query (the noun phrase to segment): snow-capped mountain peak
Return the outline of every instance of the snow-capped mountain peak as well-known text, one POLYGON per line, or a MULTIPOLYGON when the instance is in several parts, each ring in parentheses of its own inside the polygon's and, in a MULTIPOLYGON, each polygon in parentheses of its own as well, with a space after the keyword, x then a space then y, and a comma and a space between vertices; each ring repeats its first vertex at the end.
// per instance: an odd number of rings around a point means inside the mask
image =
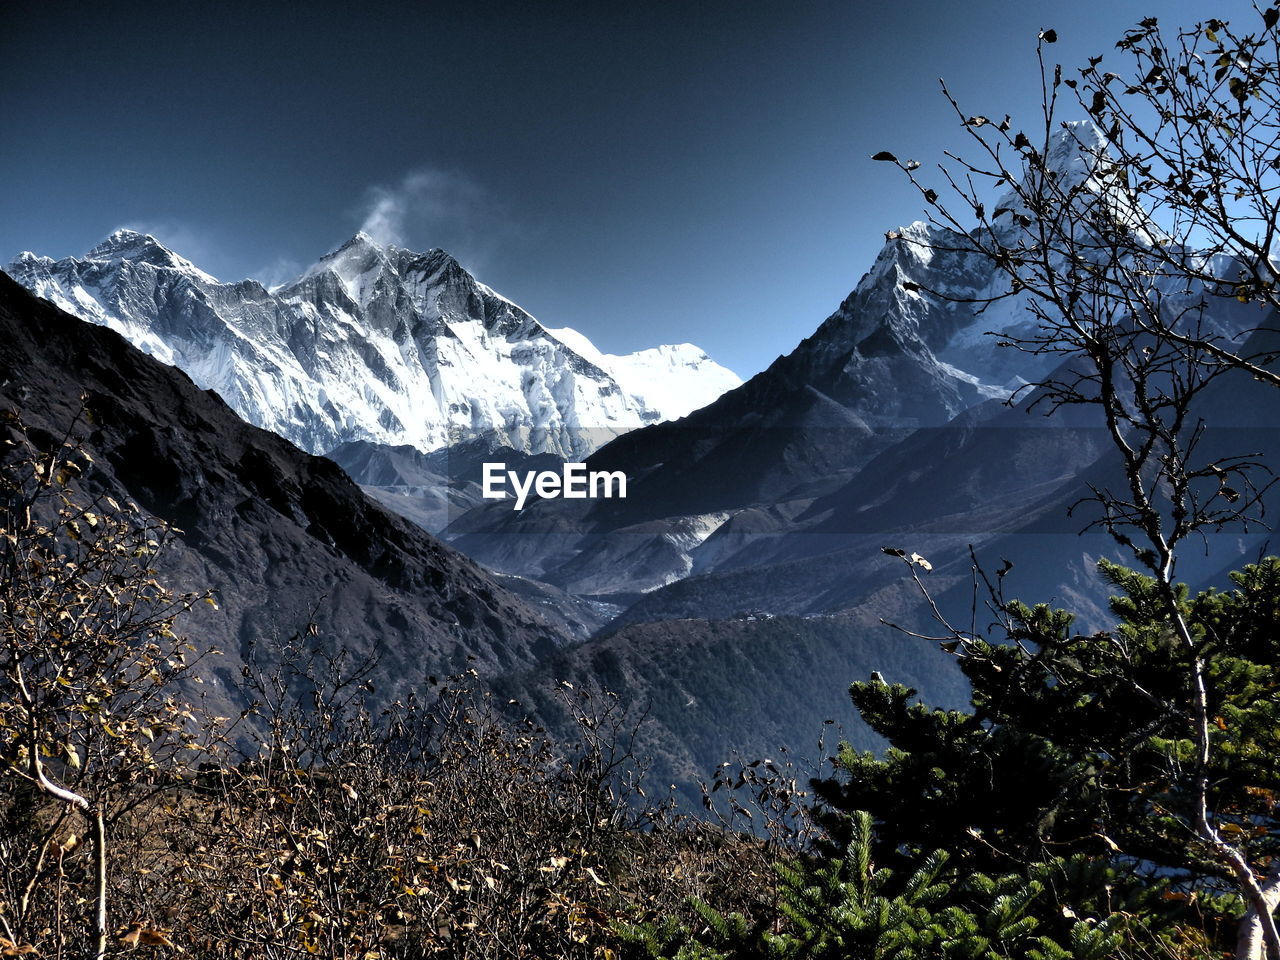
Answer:
POLYGON ((1149 243, 1168 240, 1148 212, 1141 208, 1128 188, 1126 172, 1113 161, 1105 133, 1090 120, 1065 122, 1052 134, 1042 164, 1037 157, 1027 156, 1027 168, 1018 187, 1008 189, 995 205, 995 230, 1013 230, 1014 218, 1000 218, 1001 212, 1037 219, 1024 198, 1045 197, 1053 204, 1067 204, 1078 210, 1081 226, 1102 212, 1105 220, 1123 224, 1149 243))
POLYGON ((244 419, 282 435, 312 453, 325 453, 345 441, 364 440, 431 451, 480 436, 525 453, 551 453, 575 460, 630 429, 683 413, 738 383, 738 378, 687 344, 618 357, 602 354, 581 335, 572 341, 552 335, 527 312, 478 281, 443 249, 420 253, 380 243, 362 232, 321 258, 296 279, 269 292, 257 282, 221 283, 147 234, 119 230, 82 257, 57 260, 23 253, 7 269, 20 283, 87 321, 111 327, 148 353, 184 369, 200 386, 217 391, 244 419))
POLYGON ((359 232, 335 250, 327 253, 301 275, 299 281, 329 271, 339 279, 354 302, 363 304, 376 281, 388 265, 388 257, 383 247, 363 232, 359 232))
POLYGON ((1099 162, 1108 156, 1106 136, 1091 120, 1065 121, 1052 139, 1044 167, 1057 176, 1061 182, 1078 183, 1094 175, 1099 162))
POLYGON ((1105 135, 1091 120, 1064 122, 1049 138, 1043 161, 1037 152, 1029 152, 1022 157, 1026 167, 1017 186, 1007 189, 994 204, 994 210, 1031 216, 1022 198, 1037 196, 1064 196, 1080 188, 1085 194, 1097 195, 1104 189, 1098 175, 1108 156, 1105 135))
POLYGON ((85 255, 85 259, 101 261, 129 261, 133 263, 145 263, 158 268, 171 269, 188 274, 204 282, 217 283, 216 278, 195 266, 192 262, 170 250, 153 236, 128 229, 119 229, 93 248, 85 255))

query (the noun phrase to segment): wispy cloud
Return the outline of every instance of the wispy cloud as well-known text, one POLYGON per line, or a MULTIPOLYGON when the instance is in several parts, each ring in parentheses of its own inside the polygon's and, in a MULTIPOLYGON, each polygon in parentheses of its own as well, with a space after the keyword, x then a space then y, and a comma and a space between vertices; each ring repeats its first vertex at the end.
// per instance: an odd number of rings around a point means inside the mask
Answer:
MULTIPOLYGON (((492 265, 502 248, 520 233, 511 215, 487 189, 465 175, 424 165, 409 171, 397 181, 369 186, 358 204, 348 209, 347 216, 375 240, 421 251, 437 246, 448 251, 470 269, 480 274, 492 265)), ((271 290, 296 278, 306 267, 293 250, 270 259, 257 251, 258 265, 243 272, 253 261, 243 245, 220 242, 220 233, 171 218, 143 218, 116 225, 113 229, 128 229, 154 236, 164 245, 202 269, 224 280, 237 280, 242 276, 252 277, 271 290)))
POLYGON ((477 183, 463 175, 430 167, 420 167, 410 172, 394 184, 370 187, 363 210, 360 229, 378 241, 416 249, 442 247, 460 259, 471 264, 488 258, 494 248, 510 236, 514 229, 511 219, 492 195, 477 183))
POLYGON ((303 265, 295 259, 288 257, 282 256, 276 258, 271 262, 250 271, 248 275, 257 280, 270 291, 297 278, 303 272, 303 265))

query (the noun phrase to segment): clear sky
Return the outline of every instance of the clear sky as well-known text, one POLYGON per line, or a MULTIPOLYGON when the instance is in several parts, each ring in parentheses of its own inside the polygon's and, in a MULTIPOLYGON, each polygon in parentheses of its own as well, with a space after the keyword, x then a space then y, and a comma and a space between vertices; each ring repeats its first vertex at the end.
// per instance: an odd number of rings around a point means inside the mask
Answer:
POLYGON ((893 167, 868 160, 882 148, 927 162, 965 141, 937 88, 942 76, 970 112, 1030 118, 1039 103, 1034 43, 1040 27, 1055 27, 1061 42, 1048 49, 1066 66, 1112 49, 1126 27, 1153 12, 1168 24, 1257 16, 1246 3, 947 0, 820 3, 506 3, 466 0, 449 3, 85 3, 6 0, 0 20, 0 264, 24 249, 57 257, 82 253, 118 226, 147 230, 221 279, 285 279, 363 227, 413 249, 444 246, 490 285, 552 326, 573 325, 611 353, 667 342, 693 341, 745 377, 816 329, 870 266, 887 230, 920 216, 920 202, 893 167))

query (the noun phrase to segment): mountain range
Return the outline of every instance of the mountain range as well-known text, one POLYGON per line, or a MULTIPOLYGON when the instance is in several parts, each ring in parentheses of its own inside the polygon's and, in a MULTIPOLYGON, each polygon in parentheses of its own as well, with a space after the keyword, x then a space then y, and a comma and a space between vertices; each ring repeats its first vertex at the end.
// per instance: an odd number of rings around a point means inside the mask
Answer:
MULTIPOLYGON (((949 230, 918 222, 891 232, 869 272, 810 337, 744 384, 688 344, 612 357, 572 330, 544 327, 437 250, 419 255, 357 236, 283 287, 220 283, 148 236, 118 232, 83 258, 18 257, 10 272, 47 304, 6 285, 0 400, 33 402, 50 431, 81 388, 108 414, 91 441, 104 470, 97 482, 188 530, 171 575, 224 592, 225 619, 208 630, 236 664, 265 623, 284 629, 317 613, 331 636, 387 658, 389 689, 421 682, 423 671, 474 664, 487 681, 555 725, 553 681, 600 682, 650 707, 662 773, 705 774, 726 752, 805 743, 840 706, 845 682, 882 669, 943 705, 964 700, 954 661, 934 645, 885 628, 886 620, 928 635, 933 612, 886 546, 924 555, 932 597, 944 613, 977 618, 974 563, 1013 570, 1000 583, 1013 596, 1070 606, 1086 628, 1106 623, 1107 586, 1096 576, 1096 560, 1117 550, 1104 534, 1086 533, 1082 499, 1123 479, 1106 430, 1088 407, 1044 416, 1033 388, 1061 359, 995 345, 1034 326, 1024 299, 1003 297, 1005 276, 949 230), (567 458, 628 476, 628 497, 608 500, 535 499, 521 511, 479 497, 480 464, 498 457, 521 469, 553 469, 567 458), (87 337, 55 305, 97 325, 87 337)), ((1244 376, 1224 379, 1202 398, 1215 426, 1205 445, 1280 456, 1280 398, 1244 376)), ((1265 533, 1221 532, 1203 558, 1186 554, 1179 575, 1199 585, 1265 546, 1265 533)), ((1055 177, 1093 190, 1094 129, 1080 124, 1065 129, 1049 154, 1055 177)), ((1266 323, 1257 307, 1215 298, 1205 326, 1230 344, 1266 323)))
MULTIPOLYGON (((627 501, 536 501, 517 514, 500 503, 481 503, 452 522, 444 534, 464 552, 495 569, 521 572, 577 593, 609 599, 626 609, 621 622, 695 616, 722 617, 745 611, 806 615, 845 611, 872 594, 897 568, 878 551, 887 540, 906 536, 914 548, 967 562, 968 547, 994 541, 1042 516, 1064 533, 1078 529, 1054 491, 1079 491, 1075 481, 1110 451, 1101 421, 1066 413, 1047 418, 1027 385, 1050 376, 1061 357, 1000 347, 1036 326, 1025 297, 1009 296, 1007 276, 954 230, 919 222, 889 232, 881 253, 850 295, 813 335, 744 384, 678 422, 648 426, 614 441, 588 458, 589 469, 625 471, 632 483, 627 501)), ((1102 136, 1089 124, 1074 124, 1060 131, 1048 155, 1049 170, 1062 186, 1092 190, 1102 136)), ((1215 296, 1203 327, 1230 345, 1266 319, 1258 307, 1215 296)), ((1027 541, 1026 560, 1073 555, 1087 568, 1089 551, 1027 541)), ((1166 304, 1205 294, 1169 290, 1166 304)), ((1227 408, 1222 424, 1238 418, 1227 408)))
POLYGON ((145 352, 182 369, 201 387, 215 390, 244 420, 283 436, 311 454, 324 454, 344 443, 360 441, 432 451, 477 438, 519 452, 579 459, 609 440, 642 425, 685 415, 741 381, 692 344, 666 345, 624 356, 602 354, 585 336, 569 328, 550 329, 476 279, 445 251, 413 252, 357 234, 289 282, 269 290, 255 279, 223 284, 149 235, 121 229, 83 255, 55 260, 25 251, 6 270, 27 288, 81 318, 117 331, 145 352))
MULTIPOLYGON (((704 776, 729 749, 749 754, 766 745, 806 741, 827 715, 840 713, 841 686, 827 683, 818 699, 803 693, 816 665, 856 675, 891 666, 945 702, 960 702, 964 685, 948 659, 926 644, 903 645, 882 630, 863 634, 868 625, 841 618, 698 620, 636 627, 590 642, 608 620, 607 606, 577 599, 542 583, 491 573, 372 499, 332 461, 307 454, 278 436, 244 422, 214 392, 201 389, 179 370, 146 355, 110 329, 85 324, 0 274, 0 407, 19 411, 33 443, 56 443, 85 407, 91 416, 78 435, 93 464, 79 483, 84 496, 136 502, 144 512, 182 530, 158 559, 159 577, 179 590, 211 590, 219 609, 199 605, 181 624, 203 656, 195 696, 216 713, 233 717, 246 705, 242 673, 278 667, 290 637, 354 664, 372 663, 365 681, 383 699, 429 694, 434 677, 468 672, 556 731, 574 722, 553 694, 556 683, 611 684, 635 709, 651 711, 639 747, 655 757, 654 777, 678 782, 686 800, 697 795, 689 781, 704 776), (758 707, 779 682, 794 687, 782 713, 758 707), (716 724, 727 716, 742 723, 732 730, 716 724)), ((868 748, 877 742, 868 729, 853 722, 849 736, 868 748)), ((424 455, 404 452, 407 471, 424 455)))

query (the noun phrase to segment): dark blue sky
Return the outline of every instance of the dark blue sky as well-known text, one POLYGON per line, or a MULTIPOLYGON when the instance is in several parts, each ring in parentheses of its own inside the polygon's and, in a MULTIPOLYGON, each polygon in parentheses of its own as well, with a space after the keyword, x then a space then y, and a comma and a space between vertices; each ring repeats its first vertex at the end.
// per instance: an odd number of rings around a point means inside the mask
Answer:
POLYGON ((8 0, 0 37, 0 264, 25 248, 53 256, 82 253, 117 226, 147 229, 222 279, 284 279, 366 225, 414 249, 443 245, 486 282, 552 326, 575 326, 612 353, 689 339, 746 377, 813 331, 858 281, 891 228, 920 216, 920 202, 891 167, 867 159, 881 148, 929 162, 965 142, 936 85, 943 76, 970 112, 1030 117, 1038 102, 1034 38, 1041 27, 1055 27, 1061 41, 1049 50, 1067 66, 1111 49, 1126 27, 1152 12, 1169 24, 1256 16, 1244 2, 923 2, 611 4, 421 3, 83 4, 8 0))

